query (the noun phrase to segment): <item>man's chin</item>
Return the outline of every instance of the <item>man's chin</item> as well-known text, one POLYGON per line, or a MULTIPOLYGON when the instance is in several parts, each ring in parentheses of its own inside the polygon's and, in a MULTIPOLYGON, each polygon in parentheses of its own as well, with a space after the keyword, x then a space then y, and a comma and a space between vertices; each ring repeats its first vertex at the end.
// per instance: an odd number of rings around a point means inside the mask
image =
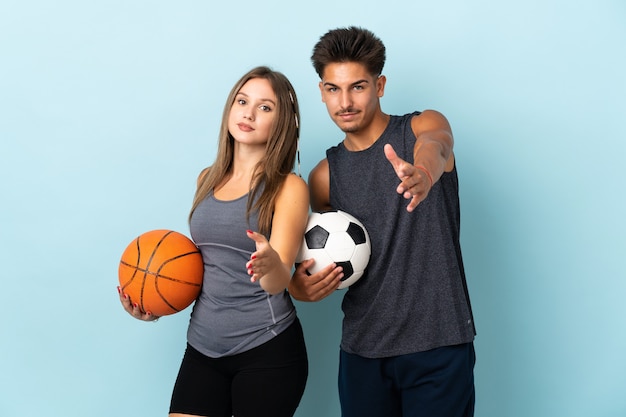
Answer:
POLYGON ((347 124, 337 123, 337 126, 345 133, 354 133, 358 131, 358 126, 354 124, 347 124))

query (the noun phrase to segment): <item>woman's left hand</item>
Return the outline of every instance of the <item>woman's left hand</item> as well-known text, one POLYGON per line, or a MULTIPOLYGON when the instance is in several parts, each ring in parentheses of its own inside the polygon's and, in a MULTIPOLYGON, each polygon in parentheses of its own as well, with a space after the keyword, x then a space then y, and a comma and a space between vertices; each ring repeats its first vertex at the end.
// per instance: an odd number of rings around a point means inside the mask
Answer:
POLYGON ((282 262, 279 255, 271 246, 266 237, 259 233, 248 230, 247 234, 249 238, 255 241, 256 245, 256 251, 251 254, 250 259, 246 264, 247 273, 251 276, 251 282, 258 282, 262 277, 271 273, 277 268, 282 267, 282 262))

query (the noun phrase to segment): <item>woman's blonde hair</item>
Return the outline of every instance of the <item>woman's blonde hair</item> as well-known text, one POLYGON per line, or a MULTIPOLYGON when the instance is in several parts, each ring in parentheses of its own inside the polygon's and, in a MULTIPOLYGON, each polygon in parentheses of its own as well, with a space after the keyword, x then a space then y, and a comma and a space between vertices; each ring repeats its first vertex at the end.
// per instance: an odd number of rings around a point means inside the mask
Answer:
POLYGON ((248 199, 247 215, 248 219, 251 212, 257 209, 259 214, 259 231, 267 236, 270 232, 276 197, 288 174, 292 172, 295 162, 298 149, 299 123, 299 108, 295 91, 289 80, 281 73, 264 66, 259 66, 251 70, 240 78, 231 90, 224 108, 219 136, 217 155, 214 164, 208 168, 205 174, 200 178, 189 217, 201 202, 218 186, 224 182, 232 173, 234 146, 234 139, 228 129, 228 118, 236 96, 245 83, 252 79, 261 78, 269 81, 277 99, 276 111, 277 115, 274 120, 266 146, 265 156, 259 161, 254 170, 251 181, 248 199))

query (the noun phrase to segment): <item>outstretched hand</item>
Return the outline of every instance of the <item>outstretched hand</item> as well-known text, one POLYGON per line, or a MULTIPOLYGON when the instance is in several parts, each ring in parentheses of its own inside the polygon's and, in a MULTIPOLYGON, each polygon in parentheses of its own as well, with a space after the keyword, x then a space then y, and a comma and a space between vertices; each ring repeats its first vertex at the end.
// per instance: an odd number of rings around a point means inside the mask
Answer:
POLYGON ((262 277, 271 273, 277 268, 282 267, 282 262, 278 253, 273 249, 265 236, 259 233, 248 230, 247 233, 248 237, 254 241, 256 245, 256 251, 252 253, 250 259, 245 266, 251 278, 251 282, 255 282, 261 279, 262 277))
POLYGON ((402 194, 405 199, 411 199, 407 207, 407 211, 411 212, 416 208, 419 203, 425 199, 432 185, 431 179, 425 168, 419 168, 400 158, 390 144, 386 144, 384 147, 385 156, 392 166, 398 177, 401 181, 396 190, 398 194, 402 194))

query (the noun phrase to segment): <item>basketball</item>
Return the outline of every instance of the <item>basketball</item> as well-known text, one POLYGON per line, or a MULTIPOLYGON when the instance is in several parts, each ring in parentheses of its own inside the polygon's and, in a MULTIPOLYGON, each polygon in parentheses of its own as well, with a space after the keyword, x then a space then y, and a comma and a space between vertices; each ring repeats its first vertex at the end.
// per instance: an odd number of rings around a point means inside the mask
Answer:
POLYGON ((296 258, 296 265, 307 259, 314 258, 315 264, 306 273, 311 274, 316 273, 331 263, 335 263, 343 268, 343 277, 338 289, 344 289, 354 284, 362 277, 369 262, 371 247, 369 236, 363 224, 351 214, 338 210, 332 210, 321 213, 315 212, 310 214, 300 249, 296 258))
POLYGON ((133 303, 137 303, 143 312, 150 312, 156 316, 170 315, 181 311, 190 305, 197 297, 201 290, 204 268, 202 256, 196 244, 183 234, 169 230, 153 230, 140 235, 129 244, 123 253, 120 261, 118 274, 121 290, 128 295, 133 303))

